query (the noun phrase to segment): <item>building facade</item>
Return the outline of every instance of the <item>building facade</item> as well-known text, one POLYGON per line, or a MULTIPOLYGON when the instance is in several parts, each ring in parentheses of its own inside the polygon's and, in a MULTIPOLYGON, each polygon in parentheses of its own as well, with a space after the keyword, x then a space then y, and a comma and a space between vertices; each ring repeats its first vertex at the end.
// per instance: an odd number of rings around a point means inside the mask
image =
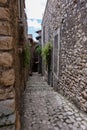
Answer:
POLYGON ((26 43, 27 39, 27 30, 26 15, 24 10, 25 6, 24 0, 0 0, 0 130, 19 130, 21 129, 20 124, 20 101, 21 91, 23 91, 25 84, 25 79, 26 79, 24 75, 25 74, 25 70, 23 67, 23 53, 24 44, 26 43))
MULTIPOLYGON (((42 41, 43 47, 49 41, 51 41, 53 45, 52 59, 51 64, 52 62, 51 69, 51 79, 53 87, 59 92, 65 96, 70 100, 74 102, 81 110, 86 111, 87 111, 87 13, 87 1, 85 0, 49 0, 51 1, 48 0, 43 18, 42 25, 42 41)), ((47 73, 48 72, 44 71, 45 73, 43 74, 47 75, 47 73)))

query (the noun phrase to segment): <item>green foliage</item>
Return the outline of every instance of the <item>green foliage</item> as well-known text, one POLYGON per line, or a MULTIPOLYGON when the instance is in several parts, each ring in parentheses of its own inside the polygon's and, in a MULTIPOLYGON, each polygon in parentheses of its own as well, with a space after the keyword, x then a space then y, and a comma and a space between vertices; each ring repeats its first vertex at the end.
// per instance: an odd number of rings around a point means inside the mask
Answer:
POLYGON ((41 56, 42 51, 42 47, 39 45, 38 47, 37 45, 36 52, 39 56, 40 54, 41 56))
POLYGON ((25 45, 23 53, 24 59, 24 68, 27 68, 30 62, 30 54, 28 45, 25 45))
POLYGON ((52 44, 53 43, 50 42, 46 43, 42 50, 42 54, 43 58, 45 61, 47 65, 49 65, 51 58, 52 45, 52 44))

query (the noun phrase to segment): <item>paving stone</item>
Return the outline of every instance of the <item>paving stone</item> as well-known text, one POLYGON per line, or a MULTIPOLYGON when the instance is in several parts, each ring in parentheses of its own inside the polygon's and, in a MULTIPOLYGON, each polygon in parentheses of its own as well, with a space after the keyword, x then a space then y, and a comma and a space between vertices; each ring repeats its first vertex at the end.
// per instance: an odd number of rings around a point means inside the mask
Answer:
POLYGON ((66 123, 69 124, 73 123, 72 122, 70 119, 66 119, 66 123))
POLYGON ((86 126, 85 125, 81 125, 81 128, 84 130, 86 129, 86 126))
POLYGON ((87 115, 78 110, 72 103, 67 100, 63 96, 56 92, 49 86, 47 84, 43 79, 43 77, 36 73, 34 73, 33 76, 29 77, 29 79, 27 83, 27 87, 26 87, 25 91, 22 96, 21 109, 21 114, 22 130, 87 130, 87 115))
POLYGON ((82 119, 83 118, 79 117, 75 119, 78 121, 81 121, 82 119))

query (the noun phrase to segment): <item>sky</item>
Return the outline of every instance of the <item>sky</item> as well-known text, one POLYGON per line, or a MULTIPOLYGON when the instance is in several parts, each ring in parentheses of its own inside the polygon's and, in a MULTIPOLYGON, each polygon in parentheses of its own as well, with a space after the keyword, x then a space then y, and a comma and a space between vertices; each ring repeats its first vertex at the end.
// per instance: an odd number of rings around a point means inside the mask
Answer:
POLYGON ((41 25, 42 19, 44 12, 47 0, 25 0, 26 8, 27 19, 28 25, 28 34, 33 34, 34 41, 35 39, 35 38, 37 35, 35 32, 40 29, 41 29, 41 25))

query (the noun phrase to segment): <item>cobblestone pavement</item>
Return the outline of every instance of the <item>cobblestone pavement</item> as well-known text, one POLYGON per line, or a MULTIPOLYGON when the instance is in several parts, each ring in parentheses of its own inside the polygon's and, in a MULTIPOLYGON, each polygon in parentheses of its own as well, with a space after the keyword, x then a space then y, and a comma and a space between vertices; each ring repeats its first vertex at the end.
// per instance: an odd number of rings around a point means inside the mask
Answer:
POLYGON ((29 77, 29 81, 27 82, 27 86, 25 91, 23 94, 22 99, 23 97, 22 104, 22 109, 21 118, 22 126, 22 130, 87 130, 87 115, 78 110, 75 106, 68 101, 62 96, 53 90, 52 87, 49 87, 46 82, 45 82, 41 76, 35 73, 34 72, 33 76, 29 77))

